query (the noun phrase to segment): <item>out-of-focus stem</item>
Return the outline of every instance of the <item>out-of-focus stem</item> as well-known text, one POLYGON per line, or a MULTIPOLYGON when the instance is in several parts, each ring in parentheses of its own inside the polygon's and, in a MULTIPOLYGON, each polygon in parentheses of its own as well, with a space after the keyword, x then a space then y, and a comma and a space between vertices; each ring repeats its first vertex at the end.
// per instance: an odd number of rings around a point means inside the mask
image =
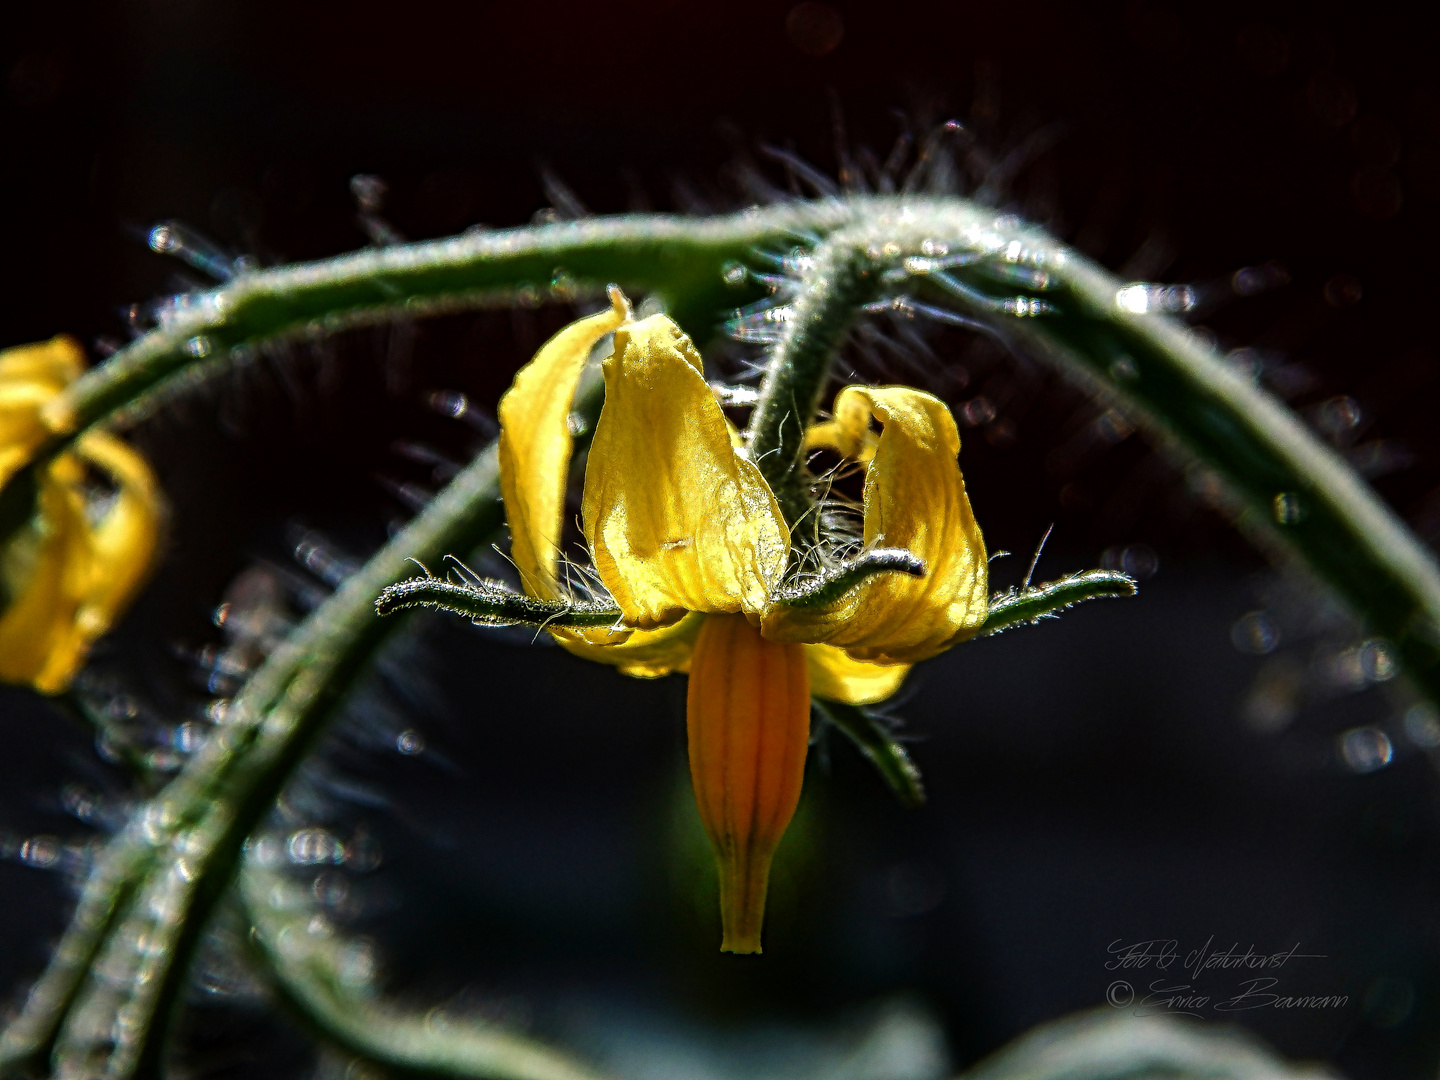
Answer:
POLYGON ((594 1080, 594 1074, 559 1053, 533 1041, 473 1017, 411 1012, 379 1001, 369 987, 349 973, 348 942, 333 934, 317 935, 311 931, 315 918, 324 918, 307 892, 260 862, 252 853, 242 860, 238 889, 248 923, 254 928, 252 940, 283 999, 324 1036, 356 1056, 411 1074, 467 1080, 594 1080))

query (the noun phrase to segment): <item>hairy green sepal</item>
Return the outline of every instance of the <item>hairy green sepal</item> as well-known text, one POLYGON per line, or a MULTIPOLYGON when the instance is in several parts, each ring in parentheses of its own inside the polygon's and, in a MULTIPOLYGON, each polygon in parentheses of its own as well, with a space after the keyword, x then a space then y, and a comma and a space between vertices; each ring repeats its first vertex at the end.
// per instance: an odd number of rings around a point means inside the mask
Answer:
POLYGON ((516 592, 501 582, 489 579, 460 583, 433 578, 415 577, 389 586, 380 593, 375 605, 377 615, 388 615, 407 609, 426 607, 443 610, 468 617, 477 624, 498 627, 519 625, 577 629, 604 627, 619 623, 623 614, 612 602, 594 600, 546 601, 516 592))

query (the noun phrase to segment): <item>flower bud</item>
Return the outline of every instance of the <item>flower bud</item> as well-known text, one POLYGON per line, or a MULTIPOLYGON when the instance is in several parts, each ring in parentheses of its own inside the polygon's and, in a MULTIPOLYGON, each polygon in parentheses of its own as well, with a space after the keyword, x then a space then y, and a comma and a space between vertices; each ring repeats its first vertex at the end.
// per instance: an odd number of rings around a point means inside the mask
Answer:
POLYGON ((767 884, 774 852, 795 811, 801 788, 809 736, 810 688, 804 645, 768 642, 743 615, 709 615, 699 632, 690 666, 687 719, 691 773, 702 823, 714 846, 718 863, 724 951, 759 954, 767 884))

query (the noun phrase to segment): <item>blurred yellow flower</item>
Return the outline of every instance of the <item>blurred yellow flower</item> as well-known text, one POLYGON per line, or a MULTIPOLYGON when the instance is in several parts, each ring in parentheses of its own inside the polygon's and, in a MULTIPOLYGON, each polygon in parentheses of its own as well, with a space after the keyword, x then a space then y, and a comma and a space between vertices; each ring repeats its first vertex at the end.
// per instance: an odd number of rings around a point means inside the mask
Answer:
POLYGON ((833 419, 810 429, 807 445, 830 447, 865 466, 863 550, 903 549, 924 562, 923 574, 876 573, 823 602, 798 602, 789 574, 792 535, 770 488, 738 442, 703 374, 701 359, 688 337, 664 314, 637 321, 616 289, 611 309, 569 325, 544 345, 500 402, 500 470, 514 560, 527 593, 541 600, 564 601, 570 596, 560 577, 564 496, 574 443, 568 421, 575 389, 593 346, 613 331, 615 346, 603 366, 607 394, 588 457, 582 504, 583 530, 597 577, 622 611, 615 628, 550 630, 569 651, 644 678, 687 670, 690 768, 702 821, 718 855, 724 951, 758 952, 771 857, 798 803, 808 738, 811 695, 856 705, 881 701, 897 691, 910 665, 973 635, 987 616, 987 559, 957 462, 960 441, 954 420, 938 398, 907 387, 846 387, 836 398, 833 419), (871 431, 872 417, 884 425, 878 437, 871 431))
MULTIPOLYGON (((151 568, 158 545, 162 508, 160 493, 147 463, 125 444, 107 433, 91 430, 37 472, 34 513, 5 538, 0 553, 0 681, 27 684, 46 694, 63 693, 80 667, 92 643, 110 628, 138 590, 151 568), (86 475, 89 466, 113 485, 113 494, 98 494, 86 475)), ((0 489, 30 463, 36 451, 53 436, 74 427, 58 410, 62 390, 83 370, 83 353, 75 340, 62 335, 46 342, 0 351, 0 489)))

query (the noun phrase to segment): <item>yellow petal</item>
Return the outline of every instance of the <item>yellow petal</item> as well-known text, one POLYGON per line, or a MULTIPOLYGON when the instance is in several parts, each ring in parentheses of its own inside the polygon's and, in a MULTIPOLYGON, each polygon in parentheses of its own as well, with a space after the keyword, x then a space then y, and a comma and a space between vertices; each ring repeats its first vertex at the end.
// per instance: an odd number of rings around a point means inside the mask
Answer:
POLYGON ((58 430, 48 421, 46 410, 68 383, 78 376, 84 367, 84 353, 73 338, 62 335, 47 341, 0 351, 0 487, 29 462, 36 449, 58 430))
POLYGON ((810 688, 803 646, 768 641, 741 615, 706 616, 696 645, 687 696, 687 724, 689 759, 700 819, 717 853, 724 952, 759 953, 769 869, 777 846, 796 809, 802 785, 809 736, 810 688))
MULTIPOLYGON (((541 599, 562 600, 569 596, 558 576, 566 489, 574 441, 568 424, 574 395, 590 352, 599 341, 631 317, 628 301, 615 289, 611 309, 570 324, 544 344, 529 364, 522 368, 499 404, 500 435, 499 454, 502 493, 512 537, 511 554, 526 592, 541 599)), ((625 674, 648 678, 686 669, 699 622, 654 633, 633 633, 628 630, 550 631, 563 647, 580 657, 615 665, 625 674)))
MULTIPOLYGON (((59 693, 68 687, 96 639, 108 631, 142 585, 155 559, 162 513, 160 493, 148 466, 139 455, 109 434, 91 432, 78 441, 75 453, 60 454, 43 473, 38 500, 37 537, 17 536, 11 545, 33 543, 34 549, 10 577, 22 583, 0 621, 0 681, 29 683, 42 693, 59 693), (80 485, 84 476, 82 457, 108 474, 119 488, 103 518, 91 525, 80 485)), ((22 554, 12 546, 11 557, 22 554)))
POLYGON ((584 529, 598 573, 620 607, 627 624, 647 629, 672 624, 687 611, 761 613, 789 555, 789 532, 775 498, 756 467, 733 448, 723 413, 704 378, 702 362, 692 343, 669 317, 658 315, 617 329, 614 353, 604 363, 606 398, 589 456, 583 502, 584 529))
POLYGON ((812 425, 806 432, 804 445, 807 450, 823 447, 833 449, 845 459, 868 465, 878 447, 878 437, 870 428, 871 414, 866 402, 859 397, 847 397, 843 393, 836 398, 835 411, 831 420, 812 425))
POLYGON ((153 474, 143 457, 119 440, 103 432, 91 431, 79 438, 76 448, 79 455, 109 474, 119 489, 105 517, 95 526, 92 534, 93 560, 91 578, 76 616, 76 631, 89 642, 104 634, 128 605, 152 569, 158 548, 163 514, 163 502, 153 474))
POLYGON ((854 659, 840 648, 822 644, 806 645, 806 656, 813 695, 822 699, 854 705, 873 704, 888 699, 898 691, 910 669, 909 664, 877 664, 854 659))
POLYGON ((592 348, 629 318, 629 304, 617 290, 612 296, 612 308, 568 325, 551 338, 519 373, 497 407, 500 426, 499 459, 502 494, 512 538, 511 554, 527 593, 540 599, 559 600, 567 597, 557 577, 567 478, 574 442, 568 423, 575 391, 592 348))
MULTIPOLYGON (((22 571, 8 577, 20 583, 0 618, 0 682, 30 684, 43 693, 57 693, 66 688, 83 658, 83 648, 75 632, 75 617, 86 582, 93 552, 82 496, 71 484, 56 478, 54 466, 42 477, 37 502, 39 535, 22 571)), ((31 539, 17 535, 7 556, 15 558, 14 546, 31 539)))
POLYGON ((553 636, 569 652, 584 659, 612 665, 625 675, 641 678, 655 678, 674 672, 685 672, 689 669, 694 644, 705 616, 693 613, 672 626, 652 631, 637 631, 616 636, 615 644, 596 644, 604 641, 603 631, 591 631, 584 635, 578 632, 559 630, 552 631, 553 636))
POLYGON ((57 393, 77 377, 84 370, 84 353, 76 340, 68 335, 59 335, 47 341, 14 347, 0 351, 0 387, 7 384, 36 383, 48 386, 53 394, 57 393))
POLYGON ((887 573, 868 578, 829 608, 803 610, 778 607, 767 613, 762 628, 774 640, 820 642, 844 648, 854 659, 887 662, 914 662, 932 656, 973 634, 984 621, 988 600, 987 562, 983 539, 973 516, 957 461, 960 436, 945 404, 931 395, 906 387, 868 388, 851 386, 837 395, 836 418, 852 416, 859 406, 885 424, 867 472, 864 493, 864 541, 866 548, 905 548, 925 561, 923 578, 887 573))

